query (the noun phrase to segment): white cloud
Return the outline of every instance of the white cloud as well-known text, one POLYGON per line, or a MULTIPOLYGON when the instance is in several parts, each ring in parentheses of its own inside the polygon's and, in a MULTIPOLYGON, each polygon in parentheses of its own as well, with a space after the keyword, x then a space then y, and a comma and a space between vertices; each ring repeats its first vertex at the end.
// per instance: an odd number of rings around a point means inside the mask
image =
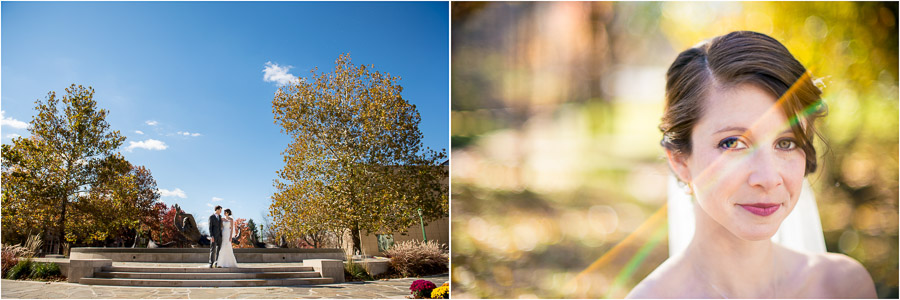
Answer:
POLYGON ((285 85, 297 82, 298 78, 292 74, 287 71, 293 67, 291 66, 279 66, 278 64, 270 62, 266 62, 264 70, 264 82, 274 82, 280 85, 285 85))
POLYGON ((216 202, 221 201, 224 199, 217 197, 212 197, 212 201, 216 202))
POLYGON ((164 150, 168 148, 168 147, 164 142, 157 140, 152 139, 148 139, 144 141, 134 142, 133 141, 129 142, 129 146, 126 147, 126 151, 131 151, 135 148, 140 148, 150 150, 164 150))
POLYGON ((21 135, 13 133, 11 134, 7 134, 6 137, 12 139, 16 138, 21 136, 21 135))
POLYGON ((215 207, 215 205, 211 203, 206 203, 207 206, 213 208, 211 207, 215 207))
POLYGON ((209 224, 209 222, 207 221, 203 222, 202 222, 198 224, 198 227, 201 228, 207 228, 209 224))
POLYGON ((199 133, 189 133, 191 132, 178 131, 177 134, 180 135, 187 136, 191 136, 196 137, 202 135, 199 133))
POLYGON ((175 197, 182 198, 182 199, 186 198, 186 193, 185 195, 184 191, 179 188, 170 191, 170 190, 160 188, 159 191, 161 196, 164 197, 175 197))
POLYGON ((143 135, 145 133, 141 131, 139 131, 141 130, 136 130, 135 133, 143 135))
POLYGON ((145 122, 147 125, 154 126, 158 125, 158 122, 153 120, 149 120, 145 122))
POLYGON ((16 129, 23 129, 27 128, 28 124, 28 123, 14 119, 15 118, 8 118, 3 115, 5 115, 5 111, 0 110, 0 125, 12 127, 16 129))

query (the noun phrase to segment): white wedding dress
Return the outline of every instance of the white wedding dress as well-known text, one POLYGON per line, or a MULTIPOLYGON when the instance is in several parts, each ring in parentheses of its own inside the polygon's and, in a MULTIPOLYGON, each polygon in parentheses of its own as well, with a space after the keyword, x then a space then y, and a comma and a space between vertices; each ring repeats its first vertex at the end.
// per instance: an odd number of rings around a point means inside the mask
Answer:
POLYGON ((222 242, 220 250, 218 257, 217 264, 219 267, 228 268, 234 268, 238 267, 234 254, 231 239, 230 237, 233 231, 233 222, 226 219, 222 221, 223 226, 222 233, 222 242))

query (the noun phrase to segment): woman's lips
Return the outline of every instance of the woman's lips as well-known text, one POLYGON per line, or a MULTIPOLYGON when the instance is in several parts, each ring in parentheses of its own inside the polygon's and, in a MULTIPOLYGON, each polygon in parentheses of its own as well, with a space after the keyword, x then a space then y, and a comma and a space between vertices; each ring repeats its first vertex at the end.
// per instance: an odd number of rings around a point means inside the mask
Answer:
POLYGON ((746 210, 754 214, 761 216, 768 216, 772 214, 778 210, 781 206, 781 204, 771 203, 758 203, 754 204, 737 204, 746 210))

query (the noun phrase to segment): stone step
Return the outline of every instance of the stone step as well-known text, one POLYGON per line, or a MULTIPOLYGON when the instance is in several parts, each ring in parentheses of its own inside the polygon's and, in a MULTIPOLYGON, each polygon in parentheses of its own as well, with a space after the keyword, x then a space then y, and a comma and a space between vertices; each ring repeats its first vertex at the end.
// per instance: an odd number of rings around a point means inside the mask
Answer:
POLYGON ((163 279, 139 279, 117 278, 83 278, 78 282, 82 284, 95 285, 127 286, 162 287, 242 287, 265 286, 284 286, 305 285, 328 284, 334 281, 330 278, 314 278, 292 279, 247 279, 213 280, 199 279, 191 280, 163 279))
POLYGON ((292 267, 258 267, 224 268, 210 268, 204 267, 200 268, 196 267, 137 267, 107 266, 102 268, 102 271, 107 272, 127 272, 136 273, 140 272, 147 273, 250 273, 273 272, 312 272, 315 270, 311 267, 304 267, 300 266, 292 267))
POLYGON ((220 272, 216 273, 182 273, 160 272, 109 272, 101 271, 94 274, 94 278, 119 278, 142 279, 173 279, 183 280, 187 279, 208 280, 237 279, 289 279, 312 278, 319 278, 322 276, 317 272, 247 272, 225 273, 220 272))

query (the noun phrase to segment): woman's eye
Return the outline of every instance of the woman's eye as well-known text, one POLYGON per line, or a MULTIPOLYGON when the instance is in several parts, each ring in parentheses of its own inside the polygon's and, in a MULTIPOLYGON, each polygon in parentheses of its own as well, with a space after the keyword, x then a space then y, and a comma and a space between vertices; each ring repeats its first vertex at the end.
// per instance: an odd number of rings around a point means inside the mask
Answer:
POLYGON ((747 148, 746 144, 743 142, 737 137, 728 137, 719 142, 718 148, 726 150, 734 150, 743 149, 747 148))
POLYGON ((783 139, 776 142, 776 146, 778 149, 785 150, 792 150, 796 148, 797 147, 797 143, 791 139, 783 139))

